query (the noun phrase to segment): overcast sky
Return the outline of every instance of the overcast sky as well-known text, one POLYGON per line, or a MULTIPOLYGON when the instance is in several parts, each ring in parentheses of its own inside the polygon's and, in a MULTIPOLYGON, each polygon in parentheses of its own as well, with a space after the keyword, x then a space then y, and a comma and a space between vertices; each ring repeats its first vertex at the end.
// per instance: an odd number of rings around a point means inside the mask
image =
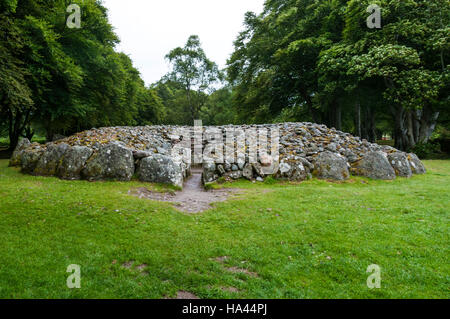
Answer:
POLYGON ((103 0, 104 6, 108 8, 110 21, 121 40, 118 50, 124 52, 131 57, 135 66, 140 72, 147 85, 157 81, 168 71, 168 65, 164 57, 171 49, 184 45, 190 35, 195 34, 199 36, 204 50, 208 58, 217 63, 221 68, 225 67, 226 62, 233 50, 233 43, 239 32, 243 30, 244 15, 248 10, 258 13, 262 12, 264 0, 103 0))

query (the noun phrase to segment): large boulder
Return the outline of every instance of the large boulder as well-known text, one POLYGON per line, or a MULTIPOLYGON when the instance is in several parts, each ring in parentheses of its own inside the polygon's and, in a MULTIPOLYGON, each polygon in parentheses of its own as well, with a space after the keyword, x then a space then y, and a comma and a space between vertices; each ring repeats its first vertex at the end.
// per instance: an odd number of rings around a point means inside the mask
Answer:
POLYGON ((389 153, 388 155, 388 159, 396 174, 398 176, 409 178, 412 176, 412 172, 410 163, 409 162, 405 153, 400 152, 396 152, 394 153, 389 153))
POLYGON ((127 181, 131 180, 135 170, 134 160, 132 150, 118 143, 113 142, 108 144, 100 146, 100 147, 97 153, 93 154, 86 164, 85 168, 81 172, 81 176, 91 181, 100 180, 110 180, 127 181))
POLYGON ((63 157, 66 152, 69 148, 69 145, 63 143, 58 145, 52 144, 48 145, 46 150, 40 158, 38 162, 34 171, 34 175, 45 176, 55 176, 60 165, 63 157))
POLYGON ((216 164, 212 162, 207 162, 203 164, 203 172, 202 176, 203 180, 203 183, 206 184, 210 183, 217 179, 218 177, 216 173, 216 164))
POLYGON ((81 178, 81 171, 85 165, 87 161, 91 156, 93 154, 93 150, 87 147, 83 146, 74 146, 69 148, 66 152, 60 165, 57 172, 59 177, 63 179, 76 180, 81 178))
POLYGON ((315 167, 314 174, 320 179, 344 180, 349 179, 350 175, 346 158, 339 154, 333 153, 329 151, 326 151, 319 154, 316 159, 314 167, 315 167))
POLYGON ((396 178, 396 175, 394 170, 390 164, 387 158, 387 154, 381 151, 375 151, 367 153, 358 161, 353 164, 351 169, 352 173, 356 175, 363 176, 373 179, 388 180, 392 180, 396 178))
POLYGON ((21 158, 23 153, 25 149, 31 145, 30 141, 26 138, 20 139, 13 153, 9 163, 9 166, 20 166, 21 164, 21 158))
POLYGON ((153 156, 144 158, 141 160, 137 170, 138 179, 145 182, 152 182, 170 184, 181 188, 183 185, 183 174, 182 167, 181 163, 174 161, 174 159, 169 156, 160 154, 154 154, 153 156))
POLYGON ((39 145, 35 145, 31 144, 33 145, 24 150, 22 154, 21 159, 22 172, 30 174, 33 174, 39 160, 44 153, 45 149, 39 145))
POLYGON ((278 170, 276 174, 275 175, 276 178, 294 181, 302 181, 306 179, 307 177, 307 172, 301 160, 296 161, 294 160, 290 160, 288 161, 282 161, 278 166, 278 170))
POLYGON ((252 180, 253 178, 253 168, 251 164, 249 163, 247 163, 243 168, 242 173, 244 178, 249 179, 247 180, 252 180))
POLYGON ((426 172, 425 166, 423 164, 417 156, 416 154, 410 153, 411 154, 407 154, 407 158, 410 164, 412 172, 415 174, 425 174, 426 172))

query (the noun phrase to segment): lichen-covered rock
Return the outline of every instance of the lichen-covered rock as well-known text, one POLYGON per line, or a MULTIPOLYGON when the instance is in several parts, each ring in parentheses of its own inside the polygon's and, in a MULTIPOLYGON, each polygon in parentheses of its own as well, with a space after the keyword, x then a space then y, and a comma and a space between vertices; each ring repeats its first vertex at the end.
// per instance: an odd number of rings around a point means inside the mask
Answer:
POLYGON ((257 177, 264 177, 265 173, 264 175, 264 170, 261 164, 259 163, 253 163, 252 166, 254 173, 257 177))
POLYGON ((268 154, 264 154, 260 156, 260 162, 262 166, 266 167, 271 166, 273 162, 273 158, 269 155, 268 154))
POLYGON ((133 150, 133 155, 135 159, 140 159, 151 156, 155 153, 153 153, 146 151, 139 150, 135 150, 134 152, 133 150))
POLYGON ((426 170, 423 164, 417 156, 416 154, 410 153, 411 154, 407 154, 407 158, 410 164, 412 172, 415 174, 425 174, 426 172, 426 170))
POLYGON ((31 145, 30 141, 26 138, 20 139, 13 153, 9 163, 9 166, 20 166, 21 164, 21 157, 23 153, 24 150, 31 145))
POLYGON ((347 160, 343 156, 339 154, 333 153, 330 151, 326 151, 319 154, 316 159, 314 167, 315 167, 314 174, 320 179, 344 180, 349 179, 350 175, 348 167, 349 167, 347 160))
POLYGON ((302 181, 306 179, 307 177, 307 173, 305 168, 302 162, 300 161, 283 161, 279 164, 277 173, 275 175, 276 178, 289 180, 296 181, 302 181))
POLYGON ((153 156, 144 158, 141 160, 137 170, 138 179, 145 182, 150 182, 170 184, 181 188, 183 185, 183 173, 181 163, 174 162, 172 158, 168 156, 160 154, 154 154, 153 156))
POLYGON ((364 155, 360 161, 353 163, 351 171, 356 175, 368 177, 372 179, 387 180, 392 180, 396 178, 396 175, 394 170, 390 164, 385 153, 380 151, 373 151, 375 152, 370 152, 364 155))
POLYGON ((242 178, 243 174, 242 176, 242 171, 238 171, 240 170, 236 171, 232 171, 228 173, 228 176, 232 179, 237 180, 241 178, 242 178))
MULTIPOLYGON (((315 171, 320 178, 341 180, 347 178, 344 161, 350 163, 352 173, 374 178, 391 179, 397 174, 401 176, 409 176, 403 157, 393 165, 387 158, 388 154, 402 153, 392 147, 379 145, 326 126, 307 122, 305 123, 284 123, 203 127, 203 133, 194 137, 195 127, 162 125, 133 127, 110 127, 94 129, 78 133, 58 141, 42 145, 34 143, 30 145, 25 141, 16 150, 11 160, 11 165, 23 165, 23 171, 33 174, 51 175, 55 173, 58 177, 70 179, 85 178, 92 180, 129 180, 136 171, 136 167, 146 158, 164 154, 169 162, 180 167, 182 179, 189 175, 190 163, 188 154, 195 149, 194 160, 203 158, 199 154, 204 153, 203 162, 210 161, 216 164, 206 171, 205 176, 208 181, 214 181, 221 177, 228 179, 237 179, 243 177, 253 180, 258 177, 272 176, 283 179, 300 181, 311 177, 315 171), (70 146, 65 155, 60 158, 54 147, 65 143, 70 146), (181 153, 172 151, 180 146, 183 151, 183 159, 178 159, 181 153), (330 165, 316 165, 325 157, 330 165), (257 136, 266 136, 266 141, 259 141, 257 136), (211 129, 215 133, 213 139, 207 131, 211 129), (192 146, 192 141, 201 142, 192 146), (87 147, 81 152, 79 147, 87 147), (227 132, 233 132, 230 137, 227 132)), ((408 154, 407 158, 413 174, 425 173, 425 167, 414 154, 408 154)))
POLYGON ((203 164, 203 183, 206 184, 215 181, 218 177, 216 173, 216 164, 212 162, 207 162, 203 164))
POLYGON ((85 165, 87 161, 91 156, 93 154, 93 150, 87 147, 83 146, 73 146, 68 149, 64 155, 62 162, 58 169, 58 176, 63 179, 76 180, 81 178, 81 171, 85 165))
POLYGON ((59 167, 62 162, 63 157, 66 152, 69 148, 69 145, 63 143, 58 145, 50 144, 48 145, 46 150, 40 158, 34 170, 34 175, 45 176, 55 176, 59 167))
POLYGON ((81 173, 83 177, 90 181, 101 180, 110 180, 127 181, 131 180, 135 170, 134 160, 132 151, 128 148, 117 143, 109 143, 100 147, 97 153, 93 154, 82 171, 81 173))
POLYGON ((247 180, 252 180, 253 178, 253 168, 251 164, 247 163, 243 168, 242 173, 244 178, 249 179, 247 180))
POLYGON ((409 162, 405 153, 401 152, 396 152, 394 153, 389 153, 388 155, 388 159, 395 172, 397 176, 409 178, 412 176, 412 172, 410 163, 409 162))
POLYGON ((306 179, 307 179, 307 172, 302 162, 297 162, 293 164, 293 170, 291 175, 290 180, 295 181, 302 181, 306 179))
POLYGON ((42 147, 37 145, 32 145, 32 147, 30 147, 23 151, 21 158, 22 172, 30 174, 34 174, 34 171, 39 160, 45 151, 46 150, 42 147))

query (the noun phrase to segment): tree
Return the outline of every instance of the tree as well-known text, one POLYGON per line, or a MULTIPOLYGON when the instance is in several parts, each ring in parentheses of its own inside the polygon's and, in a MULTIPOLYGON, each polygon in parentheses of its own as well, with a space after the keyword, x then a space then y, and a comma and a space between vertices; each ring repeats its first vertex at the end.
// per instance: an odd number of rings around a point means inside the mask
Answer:
MULTIPOLYGON (((418 142, 427 142, 435 128, 439 114, 448 104, 449 80, 449 70, 445 62, 446 58, 445 54, 448 50, 448 37, 442 36, 446 28, 448 33, 448 24, 450 16, 450 7, 447 1, 438 0, 433 2, 416 0, 404 2, 382 1, 380 5, 383 13, 383 28, 374 32, 368 30, 354 34, 349 40, 353 41, 354 53, 349 66, 348 75, 357 76, 358 85, 369 80, 381 87, 380 93, 388 105, 393 118, 395 143, 397 148, 404 150, 411 150, 418 142)), ((362 3, 356 0, 350 2, 349 6, 358 7, 357 15, 362 16, 368 1, 362 3)), ((356 29, 357 19, 348 20, 347 29, 352 30, 356 29)))
POLYGON ((369 29, 366 24, 368 5, 374 2, 368 0, 332 1, 296 0, 267 0, 265 4, 263 13, 258 16, 252 13, 246 14, 244 31, 240 33, 235 42, 235 50, 228 62, 228 78, 233 86, 233 103, 242 120, 253 122, 277 121, 284 118, 295 120, 311 120, 345 130, 352 130, 357 134, 374 142, 379 134, 377 127, 377 118, 383 119, 385 128, 385 114, 392 113, 392 123, 397 149, 410 150, 417 142, 426 142, 430 137, 442 112, 448 112, 449 72, 448 68, 450 7, 447 0, 428 1, 424 0, 404 1, 381 0, 376 2, 382 9, 382 29, 369 29))
POLYGON ((22 54, 24 50, 24 39, 22 31, 14 19, 9 16, 15 9, 15 3, 10 2, 1 2, 1 8, 8 9, 0 14, 0 117, 2 124, 6 126, 10 140, 10 148, 15 147, 23 130, 24 130, 34 109, 34 103, 32 99, 32 92, 27 83, 27 78, 30 74, 23 62, 19 59, 18 55, 22 54))
POLYGON ((212 92, 214 89, 213 85, 221 79, 221 75, 216 64, 207 58, 202 48, 198 36, 191 35, 183 48, 179 47, 172 50, 166 55, 166 59, 171 63, 172 69, 170 73, 166 76, 166 80, 176 82, 181 84, 185 93, 187 105, 189 109, 191 124, 198 118, 200 110, 206 100, 207 94, 212 92))
POLYGON ((55 133, 68 134, 95 126, 136 125, 138 117, 138 112, 145 113, 149 122, 150 116, 144 106, 149 101, 146 97, 147 91, 138 71, 134 68, 129 57, 122 53, 115 52, 114 47, 119 42, 108 20, 106 10, 99 1, 85 1, 80 3, 82 17, 82 29, 70 29, 66 27, 66 9, 69 2, 65 0, 46 1, 24 0, 17 7, 17 1, 9 0, 0 0, 0 110, 1 120, 7 123, 11 143, 10 147, 14 149, 20 135, 33 136, 33 126, 43 127, 49 141, 55 133))
POLYGON ((221 125, 232 124, 236 122, 237 116, 234 110, 231 106, 232 104, 232 91, 230 87, 225 87, 217 90, 208 96, 207 100, 202 108, 200 112, 200 117, 203 121, 203 125, 221 125))

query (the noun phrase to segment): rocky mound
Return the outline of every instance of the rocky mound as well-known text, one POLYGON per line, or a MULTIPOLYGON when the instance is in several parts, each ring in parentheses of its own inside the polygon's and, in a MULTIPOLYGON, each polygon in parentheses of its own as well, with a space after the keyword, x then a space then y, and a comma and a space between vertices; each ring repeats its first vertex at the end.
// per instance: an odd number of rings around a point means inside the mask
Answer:
POLYGON ((380 146, 325 126, 311 123, 284 123, 280 124, 204 127, 200 129, 200 146, 194 146, 194 137, 199 131, 191 127, 163 126, 128 127, 114 127, 95 129, 82 132, 61 140, 45 144, 31 143, 25 139, 21 140, 10 160, 10 166, 20 166, 25 173, 43 176, 57 176, 63 179, 110 180, 129 181, 135 175, 140 181, 166 183, 182 187, 183 182, 190 173, 191 160, 178 154, 174 155, 173 148, 186 140, 186 133, 180 136, 180 131, 187 132, 193 137, 188 143, 190 150, 203 152, 209 150, 203 161, 203 182, 210 183, 222 178, 233 180, 241 178, 262 180, 269 175, 279 179, 301 181, 315 176, 322 179, 337 180, 344 180, 349 178, 351 174, 377 179, 393 180, 397 176, 406 177, 425 173, 425 168, 416 155, 404 153, 389 146, 380 146), (277 140, 269 136, 267 140, 268 148, 255 137, 255 130, 278 131, 277 140), (226 146, 232 146, 235 161, 220 155, 227 152, 226 146), (237 133, 230 138, 229 130, 244 133, 245 141, 237 133), (243 143, 243 154, 238 154, 239 142, 243 143), (215 139, 210 137, 209 130, 216 132, 215 139), (256 148, 257 154, 256 158, 249 153, 256 148), (279 154, 271 152, 275 147, 279 154), (266 167, 271 167, 269 174, 266 167))

